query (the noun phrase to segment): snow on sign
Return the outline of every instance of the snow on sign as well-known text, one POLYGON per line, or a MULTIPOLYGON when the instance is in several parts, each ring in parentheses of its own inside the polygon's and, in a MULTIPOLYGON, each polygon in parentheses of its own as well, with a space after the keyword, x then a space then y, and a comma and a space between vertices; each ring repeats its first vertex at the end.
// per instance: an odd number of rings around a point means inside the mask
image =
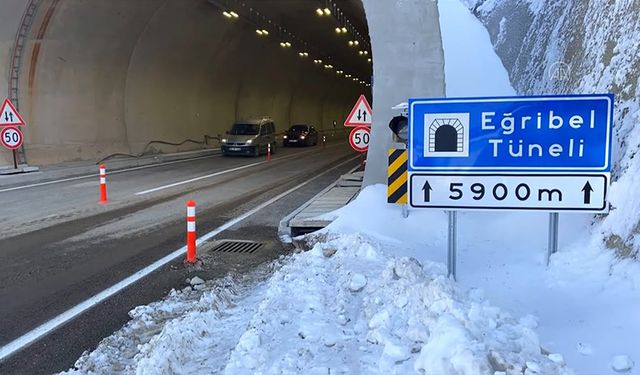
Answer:
POLYGON ((372 109, 364 95, 360 95, 360 96, 346 120, 344 126, 350 127, 363 126, 371 126, 372 121, 372 109))
POLYGON ((610 174, 613 104, 613 94, 595 95, 433 99, 409 99, 409 142, 410 204, 415 207, 458 209, 531 209, 553 211, 569 210, 576 211, 607 212, 606 195, 610 174))
POLYGON ((11 127, 4 127, 0 132, 0 141, 4 147, 9 149, 14 150, 18 148, 22 145, 23 141, 23 137, 20 131, 15 127, 9 126, 11 127))
POLYGON ((0 111, 0 126, 22 126, 26 124, 11 101, 7 98, 5 98, 0 111))

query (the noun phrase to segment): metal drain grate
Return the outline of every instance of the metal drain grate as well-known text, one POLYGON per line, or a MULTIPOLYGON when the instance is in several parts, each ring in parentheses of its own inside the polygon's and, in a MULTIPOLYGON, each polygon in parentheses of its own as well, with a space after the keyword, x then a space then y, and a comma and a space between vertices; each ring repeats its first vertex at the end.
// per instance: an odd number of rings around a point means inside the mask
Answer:
POLYGON ((265 244, 256 242, 246 241, 234 241, 231 240, 227 241, 223 241, 216 245, 211 251, 217 252, 238 253, 253 253, 262 247, 265 244))

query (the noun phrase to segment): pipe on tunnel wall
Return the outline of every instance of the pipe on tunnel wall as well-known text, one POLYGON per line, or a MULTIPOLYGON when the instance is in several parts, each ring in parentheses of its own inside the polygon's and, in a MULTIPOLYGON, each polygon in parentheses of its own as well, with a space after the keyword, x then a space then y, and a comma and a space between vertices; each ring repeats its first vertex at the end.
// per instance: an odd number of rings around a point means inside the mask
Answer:
POLYGON ((206 1, 160 0, 114 0, 110 1, 44 0, 38 13, 31 36, 40 29, 48 9, 52 15, 41 40, 31 40, 22 70, 33 72, 30 86, 27 73, 21 76, 20 87, 21 112, 29 125, 25 128, 26 150, 30 163, 45 164, 78 159, 96 159, 115 152, 137 153, 151 140, 179 141, 225 132, 235 119, 265 115, 273 117, 279 132, 295 122, 309 122, 321 128, 330 128, 333 120, 340 122, 363 88, 300 58, 294 50, 282 50, 275 41, 257 37, 253 29, 241 22, 231 22, 222 17, 217 9, 206 1), (34 46, 37 42, 40 46, 35 59, 34 46))

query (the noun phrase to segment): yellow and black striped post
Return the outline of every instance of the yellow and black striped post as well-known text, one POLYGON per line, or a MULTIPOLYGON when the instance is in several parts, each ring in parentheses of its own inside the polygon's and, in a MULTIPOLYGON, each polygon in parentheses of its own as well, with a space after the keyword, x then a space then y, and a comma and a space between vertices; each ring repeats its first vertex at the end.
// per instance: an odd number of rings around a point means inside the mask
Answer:
POLYGON ((407 205, 408 200, 407 171, 408 152, 404 149, 389 149, 388 154, 388 203, 407 205))

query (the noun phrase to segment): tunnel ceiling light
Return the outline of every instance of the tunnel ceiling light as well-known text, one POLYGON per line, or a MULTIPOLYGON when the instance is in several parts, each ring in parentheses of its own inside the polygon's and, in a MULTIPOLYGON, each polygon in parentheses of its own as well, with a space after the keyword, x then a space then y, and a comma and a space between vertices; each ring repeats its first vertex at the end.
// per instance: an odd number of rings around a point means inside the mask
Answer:
POLYGON ((346 27, 342 27, 341 29, 342 33, 345 33, 346 34, 348 30, 347 29, 346 27))
POLYGON ((305 58, 309 56, 309 53, 307 52, 299 52, 299 56, 305 58))
POLYGON ((265 36, 269 35, 269 32, 267 30, 263 29, 258 29, 257 28, 256 33, 261 36, 265 36))
POLYGON ((336 26, 335 31, 337 34, 341 34, 342 33, 342 29, 339 27, 337 27, 336 26))
POLYGON ((364 55, 363 51, 359 51, 358 54, 362 56, 363 55, 364 55))
POLYGON ((323 10, 321 8, 317 8, 316 10, 316 14, 319 16, 323 16, 324 14, 323 10))
POLYGON ((370 63, 373 61, 371 60, 373 59, 369 58, 366 60, 370 63))
POLYGON ((344 73, 344 71, 343 70, 339 70, 335 72, 339 75, 340 75, 344 73))
POLYGON ((329 64, 326 64, 325 63, 324 68, 329 69, 333 69, 333 65, 329 64))
POLYGON ((238 13, 237 13, 233 11, 228 12, 230 13, 233 18, 239 18, 239 17, 238 13))
POLYGON ((318 64, 322 64, 323 61, 321 59, 317 59, 313 61, 315 62, 314 63, 318 64))
POLYGON ((323 13, 328 16, 329 15, 331 15, 331 10, 329 8, 325 7, 323 10, 323 13))
POLYGON ((353 76, 350 74, 346 74, 345 76, 346 78, 350 78, 353 76))
POLYGON ((231 15, 232 14, 226 11, 223 11, 223 15, 227 18, 233 18, 233 16, 231 15))
POLYGON ((282 48, 289 48, 293 45, 289 42, 287 40, 286 42, 281 42, 280 45, 282 48))

